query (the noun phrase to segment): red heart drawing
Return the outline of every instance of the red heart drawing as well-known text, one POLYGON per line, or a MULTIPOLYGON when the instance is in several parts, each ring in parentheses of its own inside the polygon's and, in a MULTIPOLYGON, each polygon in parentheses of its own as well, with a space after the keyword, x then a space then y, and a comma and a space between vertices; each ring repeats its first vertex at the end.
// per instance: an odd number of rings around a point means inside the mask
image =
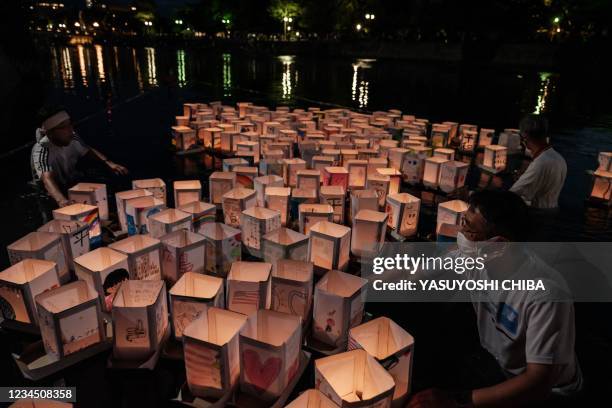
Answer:
POLYGON ((277 357, 270 357, 262 364, 258 353, 252 349, 248 349, 243 352, 243 357, 244 369, 250 383, 260 392, 266 391, 271 384, 275 381, 279 374, 281 369, 281 359, 277 357))

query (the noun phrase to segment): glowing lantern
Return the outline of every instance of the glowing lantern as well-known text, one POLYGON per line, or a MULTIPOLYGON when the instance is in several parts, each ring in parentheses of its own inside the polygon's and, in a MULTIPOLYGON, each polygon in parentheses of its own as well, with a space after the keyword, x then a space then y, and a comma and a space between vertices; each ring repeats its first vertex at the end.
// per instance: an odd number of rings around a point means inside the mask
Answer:
POLYGON ((476 146, 478 136, 478 132, 475 130, 464 130, 461 140, 460 146, 460 150, 464 152, 473 152, 476 146))
POLYGON ((450 128, 443 126, 437 126, 432 129, 431 138, 431 145, 433 148, 446 147, 450 138, 450 128))
POLYGON ((503 146, 495 145, 490 145, 485 147, 483 163, 481 167, 488 172, 496 174, 505 170, 507 161, 507 148, 503 146))
POLYGON ((499 136, 498 145, 503 146, 507 148, 507 154, 514 154, 519 152, 522 150, 521 145, 521 139, 519 133, 509 132, 502 132, 499 136))
POLYGON ((433 188, 437 188, 439 184, 441 165, 449 160, 444 158, 435 156, 426 159, 425 162, 423 178, 423 183, 426 187, 433 188))
POLYGON ((99 216, 101 220, 108 220, 109 215, 108 211, 107 190, 105 184, 95 183, 79 183, 68 190, 68 198, 75 201, 77 203, 87 204, 98 207, 99 216))
POLYGON ((205 223, 212 223, 216 221, 216 206, 212 204, 200 201, 196 201, 182 205, 178 209, 190 215, 191 219, 190 229, 198 234, 205 223))
POLYGON ((599 170, 608 171, 608 172, 612 171, 612 152, 600 152, 598 156, 598 162, 599 166, 598 168, 599 170))
POLYGON ((220 144, 221 152, 228 154, 233 152, 237 150, 237 144, 241 137, 239 131, 222 131, 220 138, 220 144))
POLYGON ((202 189, 201 184, 199 180, 185 180, 181 181, 176 181, 173 183, 174 191, 174 201, 175 207, 179 207, 185 204, 192 202, 201 200, 201 195, 202 189))
POLYGON ((366 181, 367 170, 368 162, 365 160, 356 160, 349 160, 345 162, 345 166, 348 172, 348 188, 352 190, 355 189, 360 189, 365 187, 366 181))
POLYGON ((377 168, 376 173, 382 176, 389 176, 389 185, 388 194, 394 194, 399 192, 401 184, 401 179, 402 175, 400 171, 399 171, 394 168, 377 168))
POLYGON ((120 223, 121 231, 126 232, 128 227, 127 222, 125 204, 129 199, 147 196, 153 196, 152 192, 148 190, 144 189, 139 189, 135 190, 130 190, 119 192, 115 194, 116 203, 118 218, 120 223))
POLYGON ((264 176, 256 177, 254 180, 254 186, 256 193, 256 198, 257 206, 261 207, 265 206, 265 189, 268 187, 284 187, 284 182, 283 178, 277 175, 266 175, 264 176))
POLYGON ((370 209, 368 210, 378 211, 379 207, 378 202, 378 196, 375 190, 369 189, 365 189, 363 190, 352 190, 350 196, 350 203, 349 220, 351 224, 356 214, 361 210, 370 209))
POLYGON ((281 216, 281 225, 284 226, 287 224, 289 213, 289 199, 291 192, 291 188, 279 187, 266 187, 265 194, 265 206, 270 209, 275 210, 279 212, 281 216))
POLYGON ((51 261, 56 264, 58 276, 62 282, 69 280, 70 276, 68 265, 65 254, 61 235, 57 233, 36 231, 29 233, 20 239, 7 246, 7 250, 10 264, 13 265, 25 259, 37 259, 51 261))
POLYGON ((236 152, 247 152, 252 153, 253 157, 253 163, 255 164, 259 163, 260 155, 260 146, 258 142, 250 141, 240 141, 236 143, 236 152))
POLYGON ((228 159, 224 159, 223 162, 223 171, 225 172, 229 172, 234 171, 235 168, 240 166, 241 167, 248 167, 248 162, 242 158, 230 158, 228 159))
POLYGON ((299 231, 304 234, 309 235, 311 227, 322 221, 327 221, 331 222, 333 218, 334 210, 332 206, 328 204, 299 204, 299 231))
POLYGON ((286 408, 337 408, 338 406, 332 401, 319 391, 315 389, 309 389, 300 394, 300 396, 293 400, 290 404, 286 405, 286 408))
POLYGON ((316 170, 321 170, 319 171, 323 172, 324 168, 327 167, 333 166, 334 162, 334 158, 327 156, 313 156, 312 161, 312 168, 316 170))
POLYGON ((263 253, 263 259, 268 262, 274 265, 277 260, 282 259, 289 259, 303 261, 307 260, 308 250, 308 236, 287 228, 282 227, 268 233, 262 237, 263 253))
POLYGON ((467 163, 456 161, 447 161, 441 165, 439 186, 442 191, 449 193, 454 191, 464 186, 469 168, 469 164, 467 163))
POLYGON ((333 221, 340 224, 344 223, 345 205, 345 200, 346 192, 344 187, 335 185, 331 185, 327 186, 322 186, 319 195, 320 203, 324 204, 328 204, 332 206, 334 211, 333 221))
POLYGON ((376 169, 381 168, 386 168, 389 161, 385 158, 377 157, 372 157, 368 159, 367 177, 371 176, 369 175, 377 174, 376 169))
POLYGON ((444 224, 459 225, 461 220, 462 215, 466 212, 468 208, 468 204, 461 200, 452 200, 438 204, 437 223, 436 231, 438 234, 443 223, 444 224))
POLYGON ((159 240, 146 235, 136 235, 118 241, 108 246, 110 248, 127 255, 128 259, 128 270, 130 275, 130 279, 139 280, 157 280, 161 279, 161 244, 159 240))
POLYGON ((598 169, 593 172, 593 187, 591 191, 591 197, 593 198, 602 200, 609 205, 612 204, 612 172, 607 171, 598 169))
POLYGON ((180 151, 186 151, 192 148, 197 145, 197 139, 195 130, 187 126, 173 126, 172 130, 175 147, 180 151))
POLYGON ((298 188, 313 189, 318 192, 321 184, 321 170, 298 170, 296 176, 296 187, 298 188))
POLYGON ((205 269, 206 273, 218 276, 225 277, 228 273, 233 262, 241 260, 241 231, 221 223, 206 223, 202 228, 200 233, 205 237, 205 269))
MULTIPOLYGON (((79 221, 53 220, 38 228, 38 231, 60 234, 62 246, 68 269, 74 270, 74 264, 73 259, 89 251, 90 247, 87 224, 79 221)), ((69 274, 60 275, 60 280, 65 283, 64 279, 69 279, 69 274)))
POLYGON ((223 195, 222 201, 222 205, 225 223, 226 224, 236 228, 240 226, 241 212, 248 208, 254 207, 256 204, 256 191, 251 189, 238 187, 229 191, 223 195))
POLYGON ((353 220, 351 234, 351 253, 360 257, 371 258, 379 254, 384 244, 386 232, 388 215, 386 213, 365 209, 358 212, 353 220))
POLYGON ((300 260, 288 259, 278 259, 274 264, 272 276, 272 300, 271 309, 279 312, 292 314, 301 317, 303 322, 307 321, 309 317, 312 304, 313 290, 313 267, 312 263, 300 260))
POLYGON ((396 148, 389 149, 388 154, 388 166, 396 170, 400 171, 402 170, 402 166, 406 156, 409 154, 410 150, 405 148, 400 148, 396 147, 396 148))
POLYGON ((271 264, 264 262, 251 262, 237 261, 232 264, 230 271, 227 277, 227 297, 226 301, 227 309, 248 315, 260 309, 269 309, 271 304, 271 264))
POLYGON ((303 159, 295 158, 293 159, 284 159, 284 169, 285 167, 284 176, 285 184, 291 187, 295 187, 297 184, 297 170, 306 170, 306 163, 303 159))
POLYGON ((420 153, 414 150, 413 150, 405 156, 402 167, 401 171, 403 176, 404 181, 412 185, 415 185, 421 182, 423 177, 425 164, 425 160, 427 157, 427 153, 420 153))
POLYGON ((199 130, 198 134, 198 138, 203 146, 208 149, 221 150, 221 135, 222 129, 217 127, 211 127, 209 128, 204 128, 199 130))
POLYGON ((164 207, 163 202, 151 196, 144 196, 127 200, 125 204, 126 210, 127 231, 129 235, 146 234, 150 231, 149 224, 149 217, 161 211, 164 207))
POLYGON ((455 151, 454 149, 444 148, 436 148, 434 151, 433 156, 436 157, 440 157, 450 161, 454 160, 455 155, 455 151))
POLYGON ((167 202, 166 189, 166 184, 162 179, 158 178, 151 178, 153 179, 148 179, 132 180, 132 188, 135 190, 140 189, 144 189, 152 193, 154 197, 158 199, 163 201, 165 206, 167 202))
POLYGON ((258 175, 258 167, 250 167, 238 166, 233 169, 236 174, 236 182, 237 186, 242 186, 243 188, 252 189, 254 188, 254 180, 258 175))
POLYGON ((252 256, 261 257, 262 241, 262 236, 281 227, 281 216, 279 212, 271 209, 259 207, 252 207, 242 212, 241 220, 242 240, 245 248, 252 256))
POLYGON ((495 130, 493 129, 489 129, 482 128, 480 131, 478 141, 478 147, 485 147, 493 144, 493 140, 495 135, 495 130))
POLYGON ((88 226, 88 232, 90 240, 90 244, 95 247, 102 243, 102 239, 100 221, 97 207, 86 204, 73 204, 71 205, 53 210, 53 218, 59 220, 67 220, 80 221, 86 223, 88 226))
POLYGON ((158 238, 171 232, 182 229, 191 229, 191 215, 180 210, 169 208, 153 215, 149 219, 150 235, 155 238, 158 238))
POLYGON ((371 173, 373 174, 369 174, 366 183, 366 188, 369 189, 374 190, 378 196, 378 201, 379 207, 384 205, 387 196, 389 191, 390 185, 390 177, 385 175, 381 175, 375 172, 371 173))
POLYGON ((410 237, 416 235, 419 218, 420 208, 420 199, 404 192, 387 196, 386 212, 389 216, 387 224, 391 230, 391 234, 400 237, 410 237))
POLYGON ((328 167, 325 167, 322 174, 323 185, 328 186, 328 185, 339 186, 343 187, 345 190, 349 188, 348 187, 349 174, 346 168, 342 167, 337 167, 332 166, 328 167))
POLYGON ((205 269, 205 237, 187 230, 178 230, 161 237, 161 252, 162 272, 163 278, 170 282, 175 282, 180 279, 184 273, 191 272, 204 273, 205 269))
POLYGON ((351 235, 351 228, 341 225, 326 221, 321 221, 314 225, 310 228, 309 259, 317 267, 327 270, 336 269, 343 270, 348 266, 351 235))
POLYGON ((236 184, 236 173, 232 172, 215 172, 210 175, 209 180, 209 199, 210 203, 221 207, 222 202, 222 198, 224 194, 234 188, 236 184))

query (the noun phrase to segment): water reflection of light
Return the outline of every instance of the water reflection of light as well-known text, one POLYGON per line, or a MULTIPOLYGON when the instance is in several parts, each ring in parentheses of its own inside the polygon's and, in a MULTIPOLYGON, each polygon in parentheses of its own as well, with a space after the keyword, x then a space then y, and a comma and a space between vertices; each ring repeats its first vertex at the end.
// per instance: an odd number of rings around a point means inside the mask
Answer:
POLYGON ((57 51, 56 47, 52 46, 50 52, 51 50, 51 60, 52 68, 51 70, 52 78, 54 82, 58 81, 58 80, 60 76, 60 67, 58 59, 57 51))
POLYGON ((155 48, 149 47, 145 47, 146 56, 147 64, 147 78, 149 85, 153 86, 157 86, 156 65, 156 53, 155 48))
POLYGON ((547 110, 547 106, 551 91, 555 87, 552 84, 552 74, 547 72, 540 72, 540 85, 537 102, 533 114, 539 114, 544 112, 547 110))
POLYGON ((136 54, 136 50, 132 47, 132 56, 134 67, 136 74, 139 90, 142 92, 144 88, 143 82, 142 75, 139 62, 136 54))
POLYGON ((83 86, 88 86, 88 65, 86 64, 85 57, 85 51, 83 46, 82 45, 78 45, 77 47, 79 64, 81 77, 83 86))
POLYGON ((352 64, 353 70, 351 97, 354 102, 357 102, 359 108, 363 108, 367 107, 369 99, 369 81, 364 78, 364 70, 371 68, 371 63, 375 61, 370 59, 360 59, 356 62, 352 64))
POLYGON ((183 87, 186 85, 185 64, 185 51, 181 49, 177 50, 177 65, 178 83, 179 87, 183 87))
POLYGON ((227 53, 222 54, 223 62, 223 70, 222 68, 223 75, 223 86, 224 96, 231 96, 232 85, 231 68, 231 54, 227 53))
POLYGON ((287 99, 292 97, 294 88, 296 87, 298 78, 298 73, 296 69, 292 79, 292 69, 294 61, 294 56, 290 55, 282 55, 277 58, 282 62, 283 66, 283 71, 281 80, 282 96, 283 99, 287 99))
POLYGON ((106 78, 105 70, 104 66, 103 49, 101 45, 97 44, 95 46, 98 76, 101 82, 105 82, 106 78))
POLYGON ((74 88, 74 81, 72 63, 69 48, 64 46, 62 49, 61 58, 62 76, 64 88, 69 89, 74 88))

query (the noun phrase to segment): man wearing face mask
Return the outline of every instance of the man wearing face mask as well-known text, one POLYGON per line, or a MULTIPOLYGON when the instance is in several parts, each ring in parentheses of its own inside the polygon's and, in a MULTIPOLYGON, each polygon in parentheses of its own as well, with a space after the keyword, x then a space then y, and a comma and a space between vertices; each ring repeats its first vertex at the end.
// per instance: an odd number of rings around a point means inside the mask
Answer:
POLYGON ((41 126, 37 131, 37 141, 32 149, 31 158, 31 166, 34 180, 42 182, 47 192, 55 201, 60 208, 73 203, 65 197, 69 187, 77 183, 83 175, 77 168, 78 163, 84 156, 101 164, 115 174, 120 175, 125 175, 129 172, 126 168, 111 161, 104 155, 95 149, 88 146, 77 136, 74 130, 68 113, 61 108, 53 108, 44 113, 41 126))
POLYGON ((558 198, 565 181, 567 170, 566 162, 562 156, 552 148, 548 141, 548 124, 546 119, 539 115, 527 115, 520 124, 521 137, 526 148, 526 153, 532 156, 533 160, 526 170, 510 189, 510 190, 523 198, 531 207, 539 209, 554 209, 558 207, 558 198))

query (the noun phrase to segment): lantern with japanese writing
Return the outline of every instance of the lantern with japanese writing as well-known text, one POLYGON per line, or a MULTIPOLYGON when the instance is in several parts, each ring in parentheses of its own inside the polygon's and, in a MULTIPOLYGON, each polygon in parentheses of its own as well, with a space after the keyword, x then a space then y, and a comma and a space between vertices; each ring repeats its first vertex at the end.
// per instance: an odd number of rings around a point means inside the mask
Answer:
POLYGON ((139 280, 156 280, 161 279, 161 241, 148 235, 136 235, 112 243, 107 247, 127 255, 128 259, 128 271, 130 275, 130 279, 139 280))
POLYGON ((165 282, 159 280, 153 281, 129 280, 122 283, 113 301, 112 313, 113 329, 113 356, 118 359, 125 360, 138 360, 147 358, 158 350, 168 331, 168 317, 166 287, 165 282))
POLYGON ((182 229, 191 229, 191 215, 180 210, 169 208, 153 215, 149 218, 150 235, 155 238, 158 238, 171 232, 182 229))
POLYGON ((341 225, 326 221, 321 221, 310 228, 309 255, 308 259, 316 266, 322 269, 328 270, 335 269, 344 270, 348 265, 350 248, 351 232, 351 228, 341 225))
POLYGON ((191 221, 190 229, 194 232, 199 233, 202 227, 206 223, 211 223, 216 221, 216 206, 212 204, 200 201, 196 201, 181 205, 178 209, 190 215, 191 221))
POLYGON ((197 145, 197 139, 195 130, 187 126, 173 126, 172 129, 174 143, 178 151, 185 151, 190 149, 197 145))
POLYGON ((442 164, 447 162, 448 160, 445 158, 435 156, 426 159, 425 162, 423 178, 423 184, 427 187, 436 189, 439 185, 440 175, 442 164))
POLYGON ((174 201, 175 207, 179 207, 185 204, 192 202, 201 200, 201 193, 202 189, 201 184, 199 180, 184 180, 180 181, 176 181, 173 183, 174 191, 174 201))
POLYGON ((209 202, 216 205, 220 208, 222 205, 222 199, 223 195, 234 188, 236 184, 236 173, 232 172, 215 172, 210 175, 209 180, 209 202))
POLYGON ((493 145, 485 146, 483 162, 481 167, 488 172, 496 174, 505 170, 507 161, 507 149, 505 146, 493 145))
POLYGON ((389 217, 388 220, 388 225, 391 231, 391 234, 397 237, 413 237, 417 232, 417 228, 419 219, 420 207, 420 199, 407 193, 399 193, 387 196, 386 211, 389 217))
POLYGON ((439 188, 446 193, 452 192, 464 186, 469 168, 469 164, 467 163, 456 161, 447 161, 441 165, 439 184, 439 188))
POLYGON ((319 197, 320 203, 324 204, 328 204, 332 206, 334 211, 333 222, 340 223, 340 224, 344 223, 345 209, 345 202, 346 192, 345 188, 341 186, 334 185, 332 186, 321 186, 319 197))
POLYGON ((126 202, 131 199, 140 197, 149 196, 153 196, 153 193, 151 191, 144 189, 138 189, 134 190, 129 190, 121 192, 116 193, 115 196, 118 217, 122 233, 123 232, 127 232, 128 227, 127 223, 126 206, 126 202))
POLYGON ((279 212, 281 216, 281 225, 283 226, 287 225, 289 214, 289 199, 291 192, 291 188, 281 187, 267 187, 265 191, 265 206, 270 209, 275 210, 279 212))
POLYGON ((18 240, 7 246, 9 262, 13 265, 25 259, 39 259, 55 262, 60 281, 64 282, 70 279, 69 269, 65 251, 62 242, 62 236, 58 233, 36 231, 30 233, 18 240))
POLYGON ((468 207, 467 203, 461 200, 451 200, 439 204, 437 213, 436 232, 438 233, 440 229, 443 224, 460 225, 461 218, 463 214, 467 211, 468 207))
POLYGON ((464 130, 463 129, 461 141, 459 149, 464 152, 473 152, 475 149, 478 137, 478 133, 477 130, 466 130, 468 129, 464 130))
POLYGON ((272 264, 265 262, 251 262, 237 261, 232 264, 230 271, 227 277, 227 296, 226 303, 227 309, 248 315, 259 309, 269 309, 271 302, 271 272, 272 264))
MULTIPOLYGON (((69 270, 74 270, 74 264, 73 259, 89 251, 90 245, 87 224, 79 221, 59 220, 52 220, 38 228, 38 231, 56 233, 60 235, 61 239, 62 247, 69 270)), ((69 279, 69 274, 59 275, 62 283, 69 279)))
POLYGON ((353 220, 351 234, 351 253, 359 257, 366 258, 371 258, 379 254, 384 244, 387 226, 388 215, 382 212, 365 209, 359 211, 353 220))
POLYGON ((84 222, 88 225, 88 232, 90 240, 90 244, 94 247, 100 245, 102 241, 102 234, 99 215, 97 207, 86 204, 73 204, 53 210, 53 218, 59 220, 72 220, 84 222))
POLYGON ((206 239, 205 246, 205 269, 206 273, 218 276, 225 277, 228 273, 233 262, 240 261, 242 248, 241 239, 241 230, 219 223, 207 223, 202 228, 200 232, 206 239))
POLYGON ((281 216, 279 212, 271 209, 259 207, 252 207, 242 212, 240 225, 242 233, 242 241, 246 250, 252 255, 256 257, 262 257, 262 236, 281 227, 281 216))
POLYGON ((160 238, 161 242, 161 256, 162 274, 163 278, 170 282, 176 282, 184 273, 188 272, 205 273, 205 237, 199 234, 186 230, 179 230, 170 233, 160 238))
POLYGON ((608 205, 612 205, 612 172, 607 171, 600 169, 598 169, 593 172, 593 185, 590 196, 595 199, 601 200, 608 205))
POLYGON ((263 259, 267 262, 274 264, 278 259, 290 259, 304 261, 307 259, 308 251, 308 236, 287 228, 281 227, 262 236, 263 252, 263 259))
POLYGON ((153 179, 148 179, 132 180, 132 188, 136 190, 137 189, 145 189, 152 193, 155 198, 162 200, 165 204, 167 203, 166 186, 165 182, 159 178, 151 178, 153 179))
POLYGON ((108 220, 109 214, 108 210, 107 189, 105 184, 95 183, 79 183, 68 189, 68 198, 77 203, 87 204, 98 207, 100 220, 108 220))
POLYGON ((145 197, 134 198, 126 201, 126 216, 128 231, 127 229, 129 235, 143 234, 148 234, 150 230, 149 221, 149 217, 160 212, 164 207, 163 202, 151 196, 143 196, 145 197))
POLYGON ((222 205, 225 223, 226 224, 236 228, 240 226, 240 220, 242 211, 255 206, 256 204, 256 194, 255 190, 239 187, 229 191, 223 195, 222 201, 222 205))
POLYGON ((256 193, 256 198, 257 206, 264 207, 265 205, 265 189, 268 187, 284 187, 284 182, 283 178, 277 175, 263 175, 265 176, 256 177, 254 180, 254 186, 256 193))

